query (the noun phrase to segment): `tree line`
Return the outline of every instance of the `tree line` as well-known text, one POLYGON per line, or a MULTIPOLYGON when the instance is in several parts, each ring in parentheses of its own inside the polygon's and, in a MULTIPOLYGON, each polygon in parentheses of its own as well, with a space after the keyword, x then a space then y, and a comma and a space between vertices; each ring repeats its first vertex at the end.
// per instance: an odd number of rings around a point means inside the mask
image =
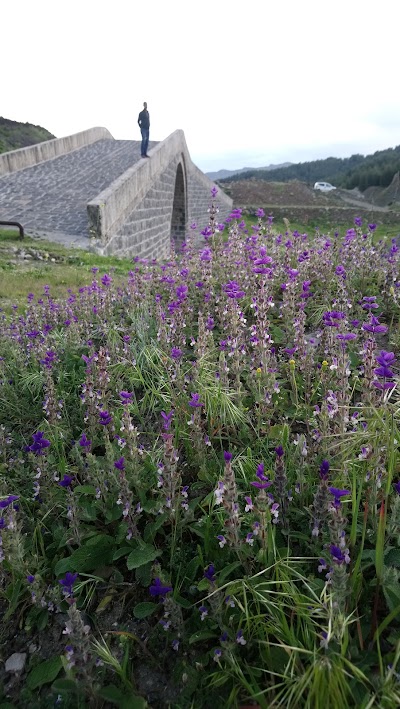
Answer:
POLYGON ((367 156, 355 154, 348 158, 337 158, 331 157, 324 159, 295 164, 290 166, 269 171, 257 170, 251 170, 218 181, 222 183, 227 183, 233 181, 254 179, 277 182, 285 182, 293 180, 298 180, 312 185, 318 181, 327 181, 338 187, 349 189, 358 188, 362 191, 371 186, 387 187, 391 182, 395 174, 400 171, 400 145, 393 148, 389 148, 367 156))

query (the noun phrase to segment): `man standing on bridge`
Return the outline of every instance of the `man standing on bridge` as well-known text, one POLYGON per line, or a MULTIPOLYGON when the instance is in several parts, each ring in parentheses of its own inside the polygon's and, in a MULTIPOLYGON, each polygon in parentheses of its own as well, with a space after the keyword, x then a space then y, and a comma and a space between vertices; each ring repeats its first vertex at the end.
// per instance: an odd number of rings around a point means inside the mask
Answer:
POLYGON ((147 155, 148 144, 149 142, 149 136, 150 120, 149 113, 147 109, 147 104, 145 101, 143 105, 143 110, 139 113, 138 120, 138 124, 140 128, 142 137, 141 150, 141 157, 144 158, 151 157, 147 155))

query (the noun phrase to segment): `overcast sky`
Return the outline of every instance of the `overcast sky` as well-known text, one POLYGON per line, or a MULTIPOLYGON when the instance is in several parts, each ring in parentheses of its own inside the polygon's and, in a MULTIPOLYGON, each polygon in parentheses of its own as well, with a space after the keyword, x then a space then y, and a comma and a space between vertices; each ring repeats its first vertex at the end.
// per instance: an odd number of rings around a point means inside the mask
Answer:
POLYGON ((212 0, 37 0, 20 0, 2 4, 0 19, 1 68, 0 73, 0 115, 13 120, 41 125, 59 138, 95 126, 105 126, 116 139, 141 139, 136 119, 144 101, 148 103, 151 122, 150 139, 162 140, 179 127, 183 129, 192 159, 203 171, 332 157, 346 157, 357 152, 365 154, 400 144, 399 44, 399 0, 212 0))

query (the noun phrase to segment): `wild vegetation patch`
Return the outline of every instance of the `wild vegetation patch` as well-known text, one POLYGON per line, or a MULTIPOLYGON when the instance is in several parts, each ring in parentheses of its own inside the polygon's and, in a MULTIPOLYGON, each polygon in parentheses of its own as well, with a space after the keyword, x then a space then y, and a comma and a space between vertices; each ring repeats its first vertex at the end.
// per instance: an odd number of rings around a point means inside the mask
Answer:
POLYGON ((126 276, 90 266, 87 283, 55 297, 48 282, 39 293, 28 293, 25 310, 3 314, 0 326, 0 498, 2 642, 2 700, 8 706, 127 707, 236 707, 250 702, 262 707, 393 707, 400 703, 400 548, 400 499, 398 366, 400 338, 399 248, 395 239, 374 240, 375 226, 358 219, 345 232, 278 230, 260 208, 251 228, 237 209, 220 225, 214 189, 207 226, 200 231, 204 241, 200 249, 194 246, 195 223, 180 253, 163 263, 134 260, 126 276))

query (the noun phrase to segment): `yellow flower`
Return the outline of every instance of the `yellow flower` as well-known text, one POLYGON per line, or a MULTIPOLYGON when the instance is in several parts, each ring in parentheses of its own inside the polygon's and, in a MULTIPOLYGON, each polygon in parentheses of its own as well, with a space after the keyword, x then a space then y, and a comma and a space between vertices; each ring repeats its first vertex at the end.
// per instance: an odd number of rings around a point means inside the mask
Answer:
POLYGON ((290 359, 289 361, 289 365, 292 367, 294 367, 296 363, 294 359, 290 359))
POLYGON ((259 366, 256 370, 257 375, 260 376, 262 372, 261 366, 260 368, 259 366))
POLYGON ((325 360, 323 360, 322 363, 322 367, 326 367, 328 366, 328 362, 325 360))

